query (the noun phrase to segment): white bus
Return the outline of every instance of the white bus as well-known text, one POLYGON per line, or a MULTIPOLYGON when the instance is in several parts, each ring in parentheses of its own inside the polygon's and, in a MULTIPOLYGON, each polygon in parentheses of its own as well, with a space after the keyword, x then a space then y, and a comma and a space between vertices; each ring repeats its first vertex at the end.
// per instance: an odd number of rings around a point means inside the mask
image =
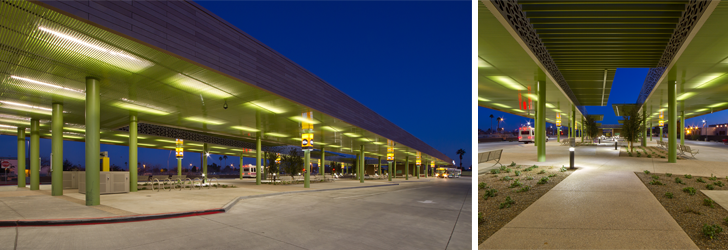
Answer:
MULTIPOLYGON (((249 164, 242 166, 243 174, 243 178, 256 178, 256 169, 255 165, 249 164)), ((265 170, 261 169, 261 172, 265 170)))
MULTIPOLYGON (((535 136, 535 131, 533 127, 527 126, 529 127, 523 127, 519 128, 518 141, 527 144, 530 142, 534 142, 535 136)), ((546 142, 548 142, 548 136, 546 136, 546 142)))

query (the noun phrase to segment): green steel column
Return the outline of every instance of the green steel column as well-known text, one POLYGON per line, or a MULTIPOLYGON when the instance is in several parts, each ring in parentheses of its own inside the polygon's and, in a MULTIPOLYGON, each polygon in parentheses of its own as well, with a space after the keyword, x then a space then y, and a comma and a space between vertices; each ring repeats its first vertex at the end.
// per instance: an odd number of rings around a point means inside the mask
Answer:
POLYGON ((310 152, 311 151, 307 150, 303 152, 305 157, 304 162, 305 168, 306 168, 304 176, 304 188, 310 188, 310 174, 311 170, 310 157, 310 152))
POLYGON ((182 178, 180 177, 178 177, 182 175, 182 160, 181 158, 177 158, 177 172, 178 178, 182 178))
MULTIPOLYGON (((540 133, 538 121, 539 121, 539 115, 542 113, 538 111, 539 104, 538 106, 539 102, 538 101, 534 101, 536 109, 534 119, 534 134, 533 143, 535 147, 538 147, 538 142, 541 137, 539 135, 540 133)), ((538 84, 535 86, 538 88, 538 84)), ((538 96, 538 90, 537 91, 536 90, 538 96)))
POLYGON ((26 132, 24 127, 17 127, 17 163, 16 170, 18 177, 18 187, 26 187, 26 177, 25 172, 26 166, 25 159, 25 149, 26 145, 25 142, 26 132))
POLYGON ((420 165, 416 165, 415 163, 416 172, 415 170, 417 178, 418 179, 420 179, 420 165))
MULTIPOLYGON (((325 180, 325 156, 326 150, 325 152, 325 147, 321 147, 321 164, 319 167, 319 171, 323 180, 325 180)), ((333 170, 332 172, 332 179, 333 177, 333 170)))
POLYGON ((62 134, 63 126, 63 105, 59 103, 53 103, 52 110, 51 128, 52 130, 52 158, 51 160, 52 196, 63 196, 63 138, 62 134))
POLYGON ((659 135, 659 141, 662 142, 663 140, 662 141, 663 133, 663 127, 660 127, 659 130, 660 134, 659 135))
POLYGON ((378 174, 381 178, 382 173, 381 175, 381 168, 382 170, 381 163, 381 156, 379 156, 378 159, 378 165, 377 163, 378 169, 378 174))
POLYGON ((31 133, 30 138, 30 146, 29 150, 30 152, 29 156, 30 168, 30 190, 39 190, 39 172, 40 168, 39 149, 39 119, 31 119, 30 130, 31 133))
POLYGON ((572 123, 572 134, 575 139, 576 137, 576 116, 575 107, 572 103, 571 108, 572 106, 572 118, 570 122, 572 123))
POLYGON ((676 81, 672 80, 668 80, 668 123, 669 121, 668 130, 668 163, 676 163, 677 156, 676 155, 676 149, 677 145, 676 141, 677 137, 677 114, 676 91, 676 81))
POLYGON ((239 167, 240 177, 239 177, 241 181, 243 178, 243 160, 244 158, 242 152, 240 155, 240 162, 239 167))
POLYGON ((98 79, 91 77, 86 78, 85 129, 85 161, 86 195, 86 206, 100 205, 100 163, 99 165, 100 152, 100 84, 98 79))
POLYGON ((653 125, 652 121, 650 121, 650 125, 649 132, 650 141, 652 141, 652 137, 653 125))
POLYGON ((129 158, 128 162, 129 170, 130 192, 138 192, 138 181, 137 164, 138 160, 137 153, 138 148, 137 143, 137 127, 138 119, 136 115, 130 115, 129 136, 129 158))
POLYGON ((203 180, 206 184, 207 174, 207 165, 208 167, 207 160, 209 152, 208 144, 207 143, 203 143, 203 152, 201 158, 202 156, 202 168, 203 180))
POLYGON ((360 145, 360 152, 361 156, 360 163, 360 183, 364 183, 364 178, 366 170, 365 167, 366 163, 365 158, 364 145, 360 145))
POLYGON ((561 130, 560 126, 557 126, 557 135, 556 133, 557 139, 556 137, 558 143, 559 141, 560 143, 560 134, 561 130))
POLYGON ((388 162, 388 181, 392 181, 392 162, 388 162))
POLYGON ((256 141, 256 185, 261 185, 261 175, 260 173, 262 161, 262 153, 261 132, 257 132, 256 141))
POLYGON ((643 134, 643 138, 641 142, 641 146, 644 147, 646 147, 647 134, 646 125, 646 120, 643 119, 646 119, 646 109, 644 106, 642 110, 643 121, 642 126, 643 134))
POLYGON ((680 125, 681 123, 680 130, 680 144, 683 145, 684 145, 685 129, 684 122, 685 124, 684 111, 681 111, 680 118, 680 125))
POLYGON ((545 145, 546 147, 545 138, 545 117, 546 91, 546 81, 537 81, 537 90, 539 101, 536 108, 538 114, 536 123, 538 128, 536 135, 538 140, 536 141, 537 147, 537 162, 545 162, 546 158, 545 154, 546 152, 545 145))
POLYGON ((405 161, 405 180, 408 180, 409 168, 409 161, 408 157, 410 156, 406 156, 405 161))
POLYGON ((582 123, 580 125, 580 131, 581 141, 583 144, 584 140, 584 124, 582 120, 582 123))

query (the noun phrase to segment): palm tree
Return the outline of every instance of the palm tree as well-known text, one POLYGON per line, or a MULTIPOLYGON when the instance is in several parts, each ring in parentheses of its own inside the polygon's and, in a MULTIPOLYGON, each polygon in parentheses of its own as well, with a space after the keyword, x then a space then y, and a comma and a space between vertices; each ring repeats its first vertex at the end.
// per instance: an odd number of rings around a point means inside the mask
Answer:
POLYGON ((226 159, 227 161, 228 157, 227 155, 224 155, 223 158, 225 161, 225 165, 226 163, 226 159))
POLYGON ((492 127, 492 121, 494 117, 493 113, 492 115, 491 113, 489 117, 491 118, 491 134, 493 132, 492 127))
POLYGON ((460 161, 460 169, 462 169, 462 159, 463 155, 467 152, 465 150, 461 149, 460 149, 455 153, 459 155, 460 161))
POLYGON ((497 120, 497 131, 501 130, 500 129, 499 125, 500 123, 503 119, 502 117, 498 117, 497 120))
POLYGON ((221 164, 222 167, 222 157, 219 157, 219 161, 221 164))

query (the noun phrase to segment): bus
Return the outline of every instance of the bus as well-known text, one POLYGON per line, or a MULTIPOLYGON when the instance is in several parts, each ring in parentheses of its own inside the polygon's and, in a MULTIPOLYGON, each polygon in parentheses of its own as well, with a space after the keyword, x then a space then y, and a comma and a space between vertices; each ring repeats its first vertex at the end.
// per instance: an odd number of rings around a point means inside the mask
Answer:
POLYGON ((451 168, 439 167, 435 169, 435 176, 439 178, 460 178, 462 170, 455 168, 451 168))
MULTIPOLYGON (((520 128, 519 129, 518 141, 527 144, 530 142, 534 142, 535 136, 535 131, 533 127, 528 126, 528 127, 525 126, 520 128)), ((548 136, 546 136, 546 142, 548 142, 548 136)))
POLYGON ((454 168, 448 168, 448 172, 449 176, 447 177, 452 178, 460 178, 462 171, 460 169, 454 168))
MULTIPOLYGON (((256 178, 256 169, 255 165, 249 164, 242 166, 243 174, 243 178, 256 178)), ((263 169, 260 170, 263 171, 263 169)))

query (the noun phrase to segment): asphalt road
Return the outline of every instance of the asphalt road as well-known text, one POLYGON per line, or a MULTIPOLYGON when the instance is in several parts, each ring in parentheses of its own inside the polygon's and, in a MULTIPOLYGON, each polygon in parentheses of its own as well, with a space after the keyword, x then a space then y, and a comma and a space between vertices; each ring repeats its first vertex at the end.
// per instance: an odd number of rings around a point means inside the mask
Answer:
POLYGON ((427 182, 410 182, 395 186, 288 194, 242 200, 226 213, 192 217, 128 223, 74 226, 0 228, 0 249, 210 249, 472 249, 471 219, 472 215, 471 178, 455 179, 439 179, 427 182))

